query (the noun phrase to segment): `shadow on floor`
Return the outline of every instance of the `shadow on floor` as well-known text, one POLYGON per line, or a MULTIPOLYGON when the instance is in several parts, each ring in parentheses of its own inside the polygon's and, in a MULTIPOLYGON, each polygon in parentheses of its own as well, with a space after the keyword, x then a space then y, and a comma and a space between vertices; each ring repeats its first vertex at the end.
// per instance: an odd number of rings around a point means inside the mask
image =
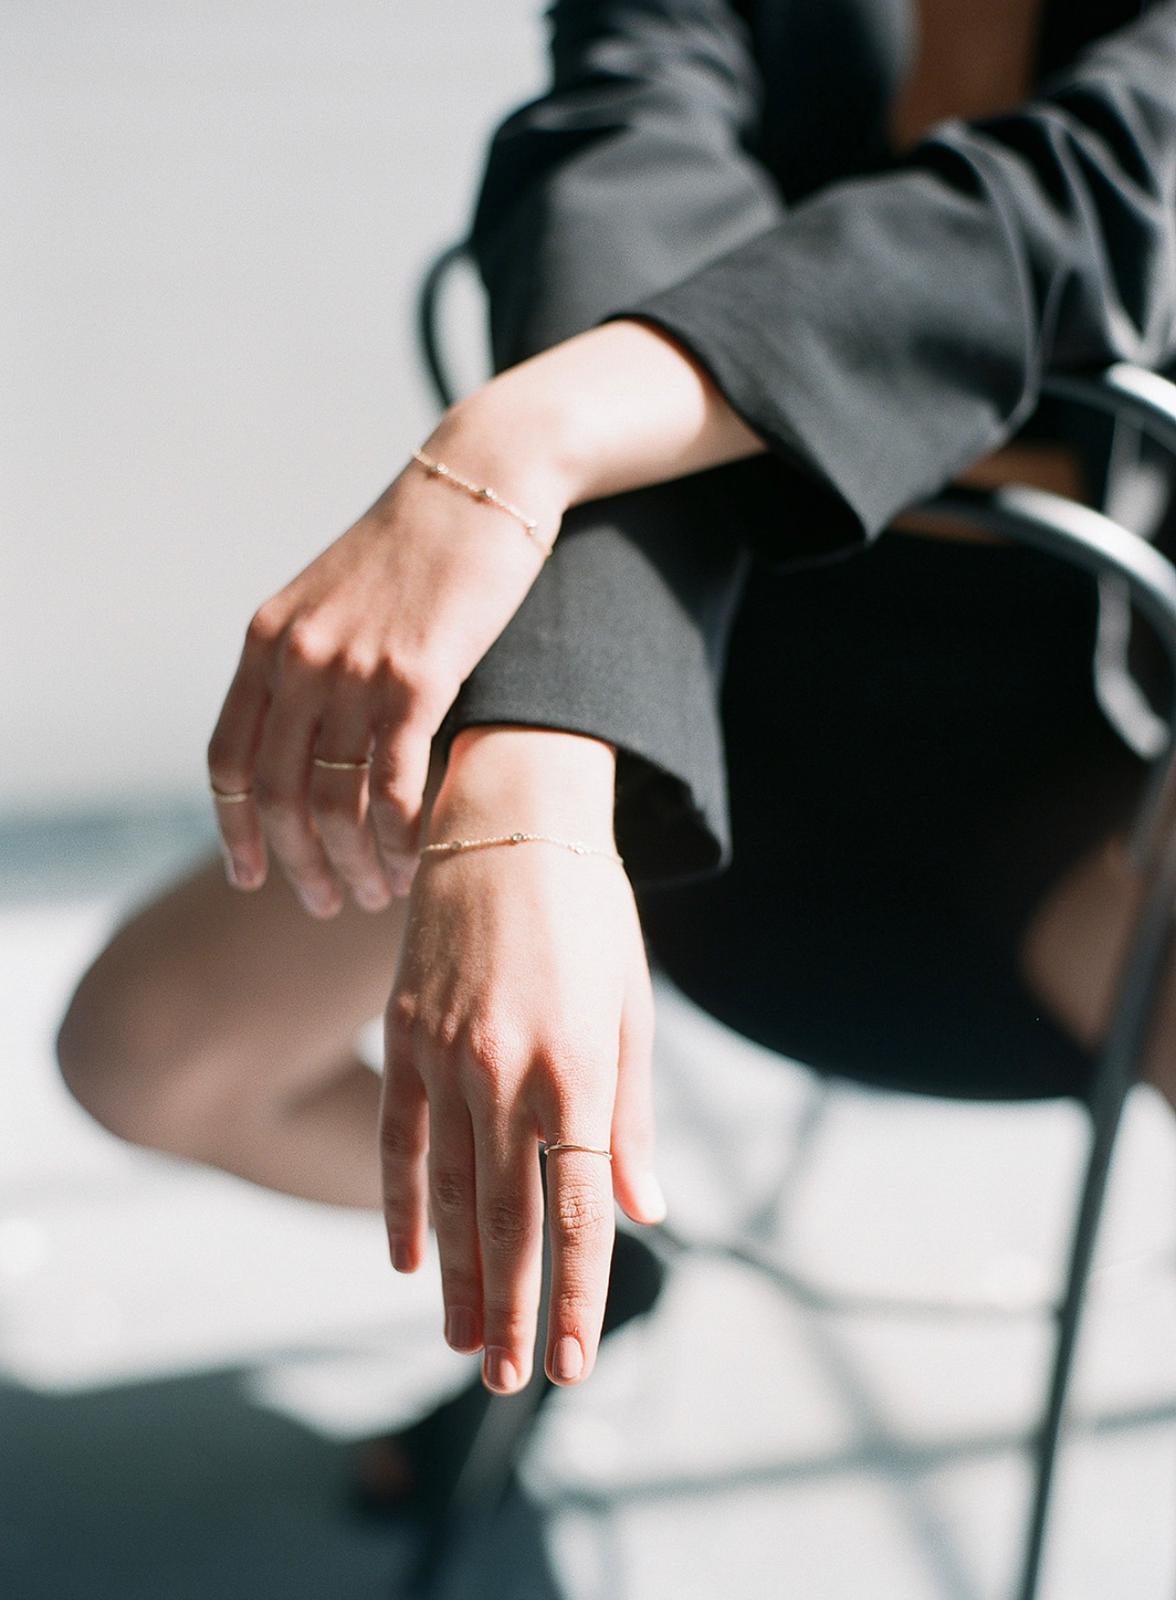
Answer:
MULTIPOLYGON (((405 1594, 419 1539, 416 1529, 393 1519, 377 1521, 353 1512, 346 1503, 351 1447, 330 1443, 282 1417, 257 1409, 246 1397, 240 1373, 220 1373, 76 1395, 47 1395, 0 1384, 0 1592, 9 1600, 326 1600, 391 1600, 405 1594)), ((511 1600, 553 1600, 558 1593, 549 1573, 539 1516, 521 1501, 514 1503, 478 1565, 480 1582, 461 1592, 511 1600)))

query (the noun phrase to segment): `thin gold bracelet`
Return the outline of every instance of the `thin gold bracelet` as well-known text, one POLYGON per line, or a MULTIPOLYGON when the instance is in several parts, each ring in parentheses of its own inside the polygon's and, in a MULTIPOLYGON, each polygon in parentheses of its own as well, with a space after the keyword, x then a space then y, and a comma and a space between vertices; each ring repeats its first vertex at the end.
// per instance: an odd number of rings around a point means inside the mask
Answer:
POLYGON ((623 866, 623 858, 617 853, 588 845, 579 841, 570 841, 539 833, 517 831, 507 835, 469 839, 457 839, 435 843, 423 847, 419 852, 421 856, 455 854, 469 850, 534 842, 542 842, 559 846, 579 855, 591 855, 600 856, 623 866))
POLYGON ((538 522, 530 518, 520 509, 500 496, 489 486, 476 484, 461 477, 444 464, 426 455, 421 449, 413 449, 413 458, 423 466, 430 477, 439 477, 471 495, 476 500, 494 505, 514 518, 522 525, 529 538, 542 550, 545 557, 550 556, 552 547, 541 538, 538 532, 538 522))

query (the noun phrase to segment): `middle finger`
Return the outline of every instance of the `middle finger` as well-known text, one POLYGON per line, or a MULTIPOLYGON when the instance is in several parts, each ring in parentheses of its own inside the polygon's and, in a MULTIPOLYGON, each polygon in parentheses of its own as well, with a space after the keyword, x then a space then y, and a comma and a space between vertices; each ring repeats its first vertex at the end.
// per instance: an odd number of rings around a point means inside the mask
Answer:
POLYGON ((475 1184, 483 1286, 483 1381, 493 1392, 512 1393, 526 1385, 532 1372, 542 1273, 542 1193, 537 1144, 532 1127, 515 1122, 475 1126, 476 1169, 475 1184))
POLYGON ((442 1079, 442 1087, 431 1089, 429 1107, 430 1134, 428 1156, 429 1205, 438 1245, 445 1312, 445 1339, 452 1349, 467 1353, 482 1345, 482 1311, 483 1297, 475 1196, 475 1152, 472 1125, 468 1106, 456 1087, 442 1079))
MULTIPOLYGON (((611 1160, 594 1150, 552 1149, 545 1155, 548 1226, 551 1246, 550 1308, 547 1335, 546 1370, 552 1381, 563 1384, 576 1383, 588 1376, 594 1364, 602 1327, 613 1248, 615 1224, 611 1160)), ((598 1148, 607 1148, 607 1137, 589 1141, 598 1148)), ((551 1141, 557 1145, 564 1136, 556 1134, 551 1141)))

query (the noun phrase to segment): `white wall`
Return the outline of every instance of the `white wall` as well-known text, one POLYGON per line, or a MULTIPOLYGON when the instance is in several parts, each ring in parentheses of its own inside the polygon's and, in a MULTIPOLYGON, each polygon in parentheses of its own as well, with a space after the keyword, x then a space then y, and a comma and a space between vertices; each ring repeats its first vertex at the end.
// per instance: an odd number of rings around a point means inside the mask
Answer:
MULTIPOLYGON (((544 73, 541 0, 211 0, 171 7, 148 0, 7 0, 0 10, 0 754, 0 811, 82 808, 132 795, 204 792, 204 750, 251 611, 366 507, 428 430, 435 410, 412 344, 412 296, 424 263, 467 222, 488 132, 502 112, 538 90, 544 73)), ((480 358, 480 297, 468 289, 461 319, 480 358)))

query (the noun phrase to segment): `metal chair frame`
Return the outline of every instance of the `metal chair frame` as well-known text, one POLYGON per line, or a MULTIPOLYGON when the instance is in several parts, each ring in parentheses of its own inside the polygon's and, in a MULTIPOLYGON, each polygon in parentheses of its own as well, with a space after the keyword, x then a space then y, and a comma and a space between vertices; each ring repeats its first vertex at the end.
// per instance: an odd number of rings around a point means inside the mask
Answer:
MULTIPOLYGON (((1015 1600, 1037 1600, 1050 1500, 1082 1310, 1116 1139, 1127 1095, 1136 1077, 1172 932, 1172 908, 1176 903, 1176 698, 1173 694, 1166 746, 1155 759, 1132 835, 1131 854, 1146 890, 1119 979, 1111 1025, 1095 1066, 1089 1098, 1090 1141, 1072 1229, 1064 1294, 1052 1313, 1056 1321, 1055 1349, 1043 1415, 1032 1443, 1036 1470, 1015 1600)), ((1045 490, 1011 485, 993 492, 951 487, 919 507, 967 528, 989 532, 1047 552, 1098 577, 1113 576, 1124 582, 1133 605, 1150 621, 1176 680, 1176 566, 1144 539, 1094 509, 1045 490)), ((491 1403, 456 1483, 447 1511, 430 1532, 416 1574, 416 1592, 436 1596, 442 1592, 447 1547, 454 1534, 493 1514, 506 1489, 536 1411, 544 1379, 541 1373, 522 1395, 491 1403)), ((1137 428, 1176 459, 1176 383, 1130 363, 1119 363, 1099 373, 1052 375, 1041 385, 1044 394, 1102 411, 1137 428)), ((417 302, 417 333, 422 360, 442 408, 456 398, 438 333, 440 298, 450 271, 470 253, 462 239, 442 249, 424 274, 417 302)), ((751 1263, 811 1301, 816 1298, 790 1274, 752 1249, 733 1247, 724 1252, 751 1263)), ((544 1301, 549 1262, 544 1261, 544 1301)))

